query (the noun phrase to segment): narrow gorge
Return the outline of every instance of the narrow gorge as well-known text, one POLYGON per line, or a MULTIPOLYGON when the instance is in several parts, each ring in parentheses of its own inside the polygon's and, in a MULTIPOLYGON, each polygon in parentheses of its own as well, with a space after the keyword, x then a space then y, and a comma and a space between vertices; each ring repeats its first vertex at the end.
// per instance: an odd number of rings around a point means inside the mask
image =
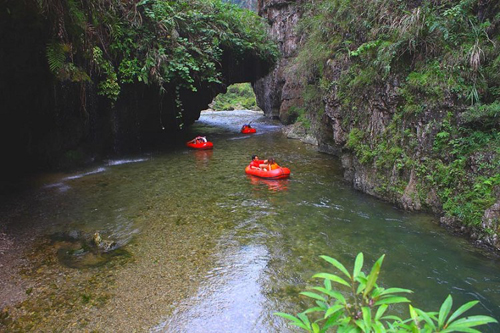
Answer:
POLYGON ((3 165, 6 180, 14 174, 80 165, 109 156, 133 153, 170 140, 195 121, 215 96, 236 82, 252 82, 258 103, 266 116, 290 125, 286 131, 289 138, 298 138, 340 158, 346 179, 356 189, 396 204, 404 209, 431 211, 440 216, 442 224, 472 236, 477 242, 499 249, 500 184, 499 133, 499 4, 494 1, 462 1, 452 4, 429 1, 377 1, 366 6, 360 1, 324 0, 320 2, 269 0, 239 2, 246 8, 256 8, 260 17, 221 2, 217 5, 196 3, 196 10, 191 10, 181 3, 174 5, 153 1, 117 4, 105 1, 69 2, 57 0, 33 1, 3 1, 0 13, 1 43, 0 58, 5 65, 0 70, 0 99, 2 103, 1 143, 10 162, 3 165), (265 33, 267 23, 270 40, 265 33))
POLYGON ((0 331, 13 332, 296 332, 298 327, 308 331, 468 331, 497 332, 500 313, 500 3, 495 0, 175 0, 0 0, 0 111, 0 145, 5 158, 0 179, 0 331))

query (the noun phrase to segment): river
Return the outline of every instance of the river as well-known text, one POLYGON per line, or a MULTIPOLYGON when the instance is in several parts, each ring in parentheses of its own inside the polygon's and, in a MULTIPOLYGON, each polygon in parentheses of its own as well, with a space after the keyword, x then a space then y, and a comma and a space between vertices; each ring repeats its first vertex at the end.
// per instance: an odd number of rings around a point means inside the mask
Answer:
MULTIPOLYGON (((336 258, 351 269, 357 252, 365 254, 365 272, 381 254, 386 254, 379 281, 384 286, 407 288, 415 292, 409 296, 413 305, 428 311, 436 311, 449 293, 454 297, 454 307, 473 299, 481 302, 470 313, 485 314, 500 319, 500 262, 498 257, 474 247, 465 239, 451 235, 437 224, 436 216, 405 212, 391 205, 354 190, 343 180, 341 164, 335 157, 317 152, 314 147, 283 137, 279 125, 250 110, 227 112, 204 112, 185 137, 163 149, 104 163, 69 173, 46 174, 33 179, 27 189, 2 201, 0 223, 11 242, 23 238, 30 238, 29 247, 18 252, 14 279, 3 286, 23 294, 16 306, 9 305, 3 312, 0 322, 7 330, 70 331, 94 330, 101 331, 206 332, 278 332, 297 331, 272 312, 296 313, 312 303, 297 294, 316 282, 310 277, 315 273, 330 269, 318 256, 328 255, 336 258), (275 158, 279 164, 291 168, 291 179, 274 181, 247 176, 243 171, 252 154, 275 158), (199 134, 204 135, 215 144, 211 151, 192 151, 181 143, 199 134), (113 251, 102 253, 88 248, 89 240, 97 231, 104 240, 109 240, 113 251), (258 134, 246 135, 238 133, 242 123, 251 121, 258 134)), ((489 326, 482 330, 498 331, 498 326, 489 326)), ((403 315, 406 307, 395 310, 403 315)))

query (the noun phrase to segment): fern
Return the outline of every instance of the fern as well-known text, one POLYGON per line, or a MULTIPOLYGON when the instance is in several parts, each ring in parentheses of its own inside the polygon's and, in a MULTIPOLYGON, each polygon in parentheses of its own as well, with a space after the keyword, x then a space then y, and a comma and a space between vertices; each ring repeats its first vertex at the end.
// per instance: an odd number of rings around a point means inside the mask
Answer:
POLYGON ((46 51, 46 55, 48 62, 50 71, 55 75, 58 75, 60 70, 64 67, 65 59, 66 58, 63 46, 60 42, 52 41, 47 44, 46 51))

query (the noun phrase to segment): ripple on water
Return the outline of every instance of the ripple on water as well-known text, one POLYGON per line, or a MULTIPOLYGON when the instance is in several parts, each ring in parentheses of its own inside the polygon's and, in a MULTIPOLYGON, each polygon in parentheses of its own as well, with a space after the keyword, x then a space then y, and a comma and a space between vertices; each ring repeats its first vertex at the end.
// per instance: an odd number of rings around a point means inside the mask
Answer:
MULTIPOLYGON (((379 282, 385 287, 400 287, 414 290, 415 306, 436 311, 449 292, 457 305, 476 298, 481 300, 480 312, 499 316, 500 288, 498 259, 485 256, 462 240, 451 236, 439 227, 432 216, 402 212, 389 205, 353 190, 344 183, 340 161, 309 148, 298 141, 286 139, 271 126, 265 135, 247 136, 245 140, 233 140, 245 118, 238 118, 238 112, 221 121, 223 128, 210 125, 203 114, 192 132, 210 133, 216 147, 213 152, 201 153, 180 148, 155 154, 148 163, 122 163, 142 158, 110 162, 97 174, 95 169, 69 179, 64 176, 52 177, 50 182, 72 186, 63 193, 46 189, 0 217, 14 224, 24 221, 65 232, 72 229, 90 232, 98 230, 123 242, 125 248, 132 253, 134 260, 112 260, 106 265, 78 270, 59 265, 56 250, 48 253, 36 262, 30 276, 35 286, 29 303, 13 310, 20 316, 18 331, 83 330, 146 331, 153 325, 155 331, 208 332, 215 331, 288 332, 291 328, 271 314, 277 311, 295 313, 305 310, 306 302, 299 296, 313 274, 326 269, 318 256, 324 253, 351 267, 357 252, 364 252, 367 267, 383 254, 387 254, 379 282), (280 164, 291 167, 293 177, 286 181, 267 182, 247 177, 243 171, 253 153, 279 158, 280 164)), ((267 127, 256 122, 265 131, 267 127)))
POLYGON ((262 287, 259 281, 269 260, 269 254, 265 246, 255 245, 231 247, 225 250, 216 268, 211 270, 196 296, 178 305, 172 315, 153 329, 153 332, 201 332, 205 333, 216 332, 254 332, 261 331, 266 328, 260 326, 262 318, 267 316, 263 314, 266 299, 263 294, 262 287))
POLYGON ((86 176, 93 175, 104 172, 107 170, 105 167, 100 167, 94 170, 79 174, 73 175, 74 176, 69 176, 63 179, 64 180, 73 180, 81 178, 86 176))
POLYGON ((114 160, 109 160, 107 161, 107 165, 112 166, 125 164, 143 162, 149 160, 145 158, 139 158, 137 159, 132 159, 114 160))

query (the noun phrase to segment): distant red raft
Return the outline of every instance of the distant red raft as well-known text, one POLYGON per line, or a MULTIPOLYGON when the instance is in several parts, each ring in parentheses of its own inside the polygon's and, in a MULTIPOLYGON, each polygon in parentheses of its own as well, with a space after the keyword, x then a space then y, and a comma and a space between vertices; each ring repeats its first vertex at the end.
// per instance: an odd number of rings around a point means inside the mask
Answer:
POLYGON ((186 145, 187 146, 191 148, 203 150, 206 149, 213 149, 213 143, 208 141, 206 142, 197 143, 187 142, 186 145))
POLYGON ((251 169, 249 165, 245 168, 245 172, 248 174, 262 178, 269 179, 284 179, 289 177, 290 175, 290 171, 288 168, 284 167, 280 167, 277 169, 272 170, 268 171, 257 169, 251 169))
POLYGON ((241 132, 241 133, 245 134, 249 134, 256 133, 256 129, 252 127, 248 126, 246 126, 246 125, 242 127, 241 132))

